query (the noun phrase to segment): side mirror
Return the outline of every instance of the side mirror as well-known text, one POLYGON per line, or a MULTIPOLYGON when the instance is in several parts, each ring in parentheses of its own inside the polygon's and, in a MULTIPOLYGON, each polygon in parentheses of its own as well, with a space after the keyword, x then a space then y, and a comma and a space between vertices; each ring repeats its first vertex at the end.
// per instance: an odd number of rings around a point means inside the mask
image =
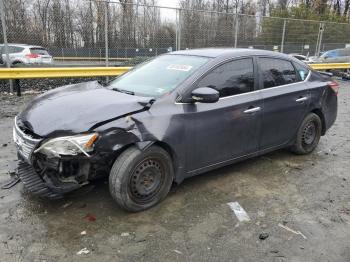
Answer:
POLYGON ((219 92, 216 90, 212 88, 208 87, 201 87, 192 91, 191 96, 193 100, 193 101, 197 102, 206 103, 214 103, 218 101, 219 99, 219 92))

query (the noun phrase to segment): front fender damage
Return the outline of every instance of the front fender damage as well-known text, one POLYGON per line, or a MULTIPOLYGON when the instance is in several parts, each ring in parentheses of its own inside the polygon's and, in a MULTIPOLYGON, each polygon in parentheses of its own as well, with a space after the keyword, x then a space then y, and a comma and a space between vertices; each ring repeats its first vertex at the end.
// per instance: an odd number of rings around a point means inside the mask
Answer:
POLYGON ((145 138, 151 138, 144 129, 144 127, 140 121, 135 119, 133 116, 127 115, 96 126, 93 131, 98 132, 99 137, 95 143, 93 153, 88 156, 82 154, 69 156, 61 156, 47 155, 40 152, 33 153, 32 158, 32 166, 24 164, 21 167, 20 173, 22 174, 21 178, 27 188, 33 192, 43 192, 46 194, 38 194, 51 198, 58 198, 69 192, 79 188, 87 184, 91 181, 108 175, 115 160, 123 150, 132 145, 136 145, 141 150, 145 150, 152 145, 155 141, 146 141, 145 138), (28 174, 33 177, 32 181, 28 181, 28 174))

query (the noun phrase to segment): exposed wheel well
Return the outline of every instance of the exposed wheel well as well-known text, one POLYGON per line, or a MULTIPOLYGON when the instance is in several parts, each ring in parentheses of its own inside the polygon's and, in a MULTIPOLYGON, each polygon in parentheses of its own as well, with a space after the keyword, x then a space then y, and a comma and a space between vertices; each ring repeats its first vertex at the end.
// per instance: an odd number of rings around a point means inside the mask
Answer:
POLYGON ((165 143, 160 141, 157 141, 153 144, 159 146, 165 150, 170 156, 173 162, 174 172, 174 174, 176 174, 177 168, 177 164, 178 162, 177 157, 174 151, 173 150, 169 145, 165 143))
POLYGON ((326 131, 326 127, 325 120, 323 112, 319 109, 315 109, 310 112, 314 113, 320 117, 322 125, 322 128, 321 135, 325 135, 326 131))
MULTIPOLYGON (((156 141, 149 146, 156 145, 160 147, 166 151, 168 153, 172 160, 175 174, 176 174, 178 160, 176 155, 172 148, 167 144, 163 142, 159 141, 156 141)), ((135 143, 131 143, 123 147, 117 151, 115 156, 111 164, 113 164, 116 159, 128 148, 136 145, 135 143)))

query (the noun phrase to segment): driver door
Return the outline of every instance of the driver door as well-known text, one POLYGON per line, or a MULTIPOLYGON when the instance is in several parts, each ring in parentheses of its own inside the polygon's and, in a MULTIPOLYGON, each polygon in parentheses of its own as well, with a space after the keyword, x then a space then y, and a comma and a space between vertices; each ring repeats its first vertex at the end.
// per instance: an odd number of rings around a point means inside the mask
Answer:
POLYGON ((216 89, 220 94, 220 99, 215 103, 195 103, 186 105, 185 110, 188 119, 186 129, 188 134, 190 134, 187 153, 187 170, 194 173, 212 166, 220 165, 240 157, 256 152, 258 149, 260 123, 260 119, 262 111, 262 100, 258 92, 254 92, 257 84, 255 80, 255 66, 252 58, 245 58, 224 63, 218 66, 208 73, 196 83, 193 89, 200 87, 210 87, 216 89))

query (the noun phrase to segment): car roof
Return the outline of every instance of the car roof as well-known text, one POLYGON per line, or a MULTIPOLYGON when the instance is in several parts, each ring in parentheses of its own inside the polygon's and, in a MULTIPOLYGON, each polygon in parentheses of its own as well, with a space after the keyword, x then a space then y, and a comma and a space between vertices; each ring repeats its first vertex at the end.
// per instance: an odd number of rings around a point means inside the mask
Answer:
POLYGON ((184 50, 172 52, 169 54, 180 55, 186 55, 199 56, 215 58, 224 56, 225 57, 235 57, 253 55, 259 55, 276 56, 290 59, 290 56, 277 52, 265 50, 256 49, 248 48, 203 48, 201 49, 194 49, 184 50))
POLYGON ((340 48, 328 50, 324 52, 324 53, 332 51, 336 51, 345 50, 350 50, 350 47, 345 47, 347 48, 340 48))
MULTIPOLYGON (((9 46, 16 46, 21 47, 36 48, 44 48, 44 47, 36 45, 32 45, 17 43, 8 43, 9 46)), ((0 44, 0 46, 2 46, 5 44, 0 44)))

